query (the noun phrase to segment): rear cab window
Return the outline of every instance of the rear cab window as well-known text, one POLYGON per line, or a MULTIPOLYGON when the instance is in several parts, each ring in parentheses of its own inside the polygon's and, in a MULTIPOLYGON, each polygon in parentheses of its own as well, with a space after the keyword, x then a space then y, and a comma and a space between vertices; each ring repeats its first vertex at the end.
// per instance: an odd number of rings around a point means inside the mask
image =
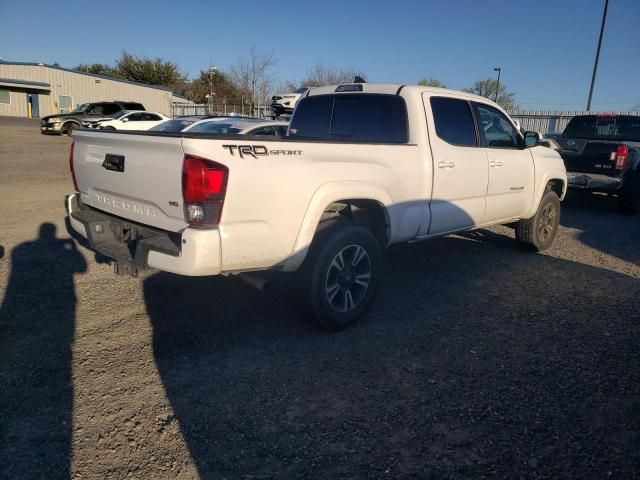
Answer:
POLYGON ((577 116, 570 120, 562 136, 568 138, 603 140, 623 140, 636 142, 640 141, 640 116, 591 115, 577 116))
POLYGON ((330 94, 305 97, 300 101, 290 126, 289 135, 311 139, 340 140, 355 142, 384 143, 407 143, 409 139, 406 103, 403 98, 397 95, 364 93, 362 94, 330 94))

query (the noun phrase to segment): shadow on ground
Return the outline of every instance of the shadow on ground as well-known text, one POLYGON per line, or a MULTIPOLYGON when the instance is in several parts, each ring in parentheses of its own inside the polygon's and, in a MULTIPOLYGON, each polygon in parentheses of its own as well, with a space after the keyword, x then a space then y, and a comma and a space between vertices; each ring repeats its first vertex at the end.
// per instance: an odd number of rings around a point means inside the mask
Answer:
POLYGON ((581 242, 590 247, 612 256, 640 266, 640 214, 634 215, 624 214, 619 212, 616 198, 572 190, 568 194, 563 206, 561 222, 563 226, 580 230, 578 237, 581 242))
MULTIPOLYGON (((640 284, 636 278, 544 255, 522 252, 507 238, 483 231, 472 234, 395 247, 385 253, 385 273, 379 294, 365 320, 347 331, 332 335, 310 327, 291 304, 285 282, 277 282, 273 291, 265 295, 232 278, 191 279, 159 273, 144 280, 144 296, 152 325, 155 360, 182 433, 202 478, 365 478, 478 478, 482 476, 554 478, 633 478, 639 471, 640 379, 640 284)), ((581 212, 567 215, 579 221, 581 212)))
POLYGON ((38 239, 20 244, 11 251, 11 271, 8 284, 0 310, 0 477, 14 479, 31 478, 70 479, 69 463, 71 448, 71 429, 73 402, 73 387, 71 377, 71 350, 74 339, 76 299, 74 289, 73 276, 86 270, 85 260, 77 250, 73 241, 56 238, 56 227, 48 222, 40 226, 38 239))

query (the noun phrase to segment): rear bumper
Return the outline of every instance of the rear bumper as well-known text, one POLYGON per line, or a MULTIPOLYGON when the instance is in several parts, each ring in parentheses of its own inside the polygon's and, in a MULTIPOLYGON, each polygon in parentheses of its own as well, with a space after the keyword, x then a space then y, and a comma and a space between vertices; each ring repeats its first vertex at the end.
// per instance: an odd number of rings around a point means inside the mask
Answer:
POLYGON ((187 228, 179 233, 168 232, 129 222, 125 219, 110 215, 95 209, 81 206, 76 193, 67 197, 66 204, 71 227, 79 234, 87 239, 92 249, 109 257, 118 262, 128 264, 141 269, 151 268, 187 276, 199 276, 216 275, 221 273, 221 243, 219 230, 202 230, 187 228))
POLYGON ((623 177, 611 177, 606 175, 575 172, 567 172, 568 187, 570 188, 608 192, 612 192, 620 190, 624 183, 623 177))

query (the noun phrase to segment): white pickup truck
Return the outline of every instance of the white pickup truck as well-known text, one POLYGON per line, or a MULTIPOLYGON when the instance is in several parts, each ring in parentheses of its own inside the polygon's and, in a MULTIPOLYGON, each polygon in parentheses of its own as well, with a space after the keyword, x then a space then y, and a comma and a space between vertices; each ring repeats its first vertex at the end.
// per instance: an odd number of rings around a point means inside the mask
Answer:
POLYGON ((532 250, 545 250, 554 240, 567 181, 564 163, 556 151, 536 144, 537 134, 521 134, 506 113, 489 100, 465 93, 430 87, 378 84, 350 84, 311 89, 296 107, 287 137, 231 136, 157 132, 113 133, 77 130, 71 147, 70 164, 76 192, 66 200, 71 225, 94 249, 114 259, 117 272, 130 272, 150 268, 191 276, 242 274, 272 269, 300 274, 298 285, 312 318, 325 328, 340 329, 353 323, 368 308, 380 279, 382 249, 395 243, 421 240, 496 224, 514 224, 517 240, 532 250))

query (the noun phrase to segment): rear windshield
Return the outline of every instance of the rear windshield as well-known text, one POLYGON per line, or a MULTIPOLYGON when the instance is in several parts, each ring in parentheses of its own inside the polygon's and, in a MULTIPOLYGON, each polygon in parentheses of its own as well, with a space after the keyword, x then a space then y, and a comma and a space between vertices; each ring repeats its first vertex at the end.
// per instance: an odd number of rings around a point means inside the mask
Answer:
POLYGON ((144 111, 145 109, 143 105, 139 103, 133 102, 124 102, 123 105, 124 106, 126 110, 137 110, 144 111))
POLYGON ((169 120, 165 122, 159 124, 149 129, 149 131, 172 132, 179 132, 195 122, 192 120, 185 120, 175 119, 173 120, 169 120))
POLYGON ((578 116, 571 119, 564 132, 563 136, 567 138, 589 139, 602 140, 617 140, 640 141, 640 116, 606 116, 589 115, 585 116, 578 116))
POLYGON ((403 98, 396 95, 376 94, 339 94, 337 95, 321 95, 306 97, 301 100, 292 119, 289 134, 293 136, 316 139, 331 139, 361 142, 384 143, 408 143, 408 130, 406 104, 403 98))

